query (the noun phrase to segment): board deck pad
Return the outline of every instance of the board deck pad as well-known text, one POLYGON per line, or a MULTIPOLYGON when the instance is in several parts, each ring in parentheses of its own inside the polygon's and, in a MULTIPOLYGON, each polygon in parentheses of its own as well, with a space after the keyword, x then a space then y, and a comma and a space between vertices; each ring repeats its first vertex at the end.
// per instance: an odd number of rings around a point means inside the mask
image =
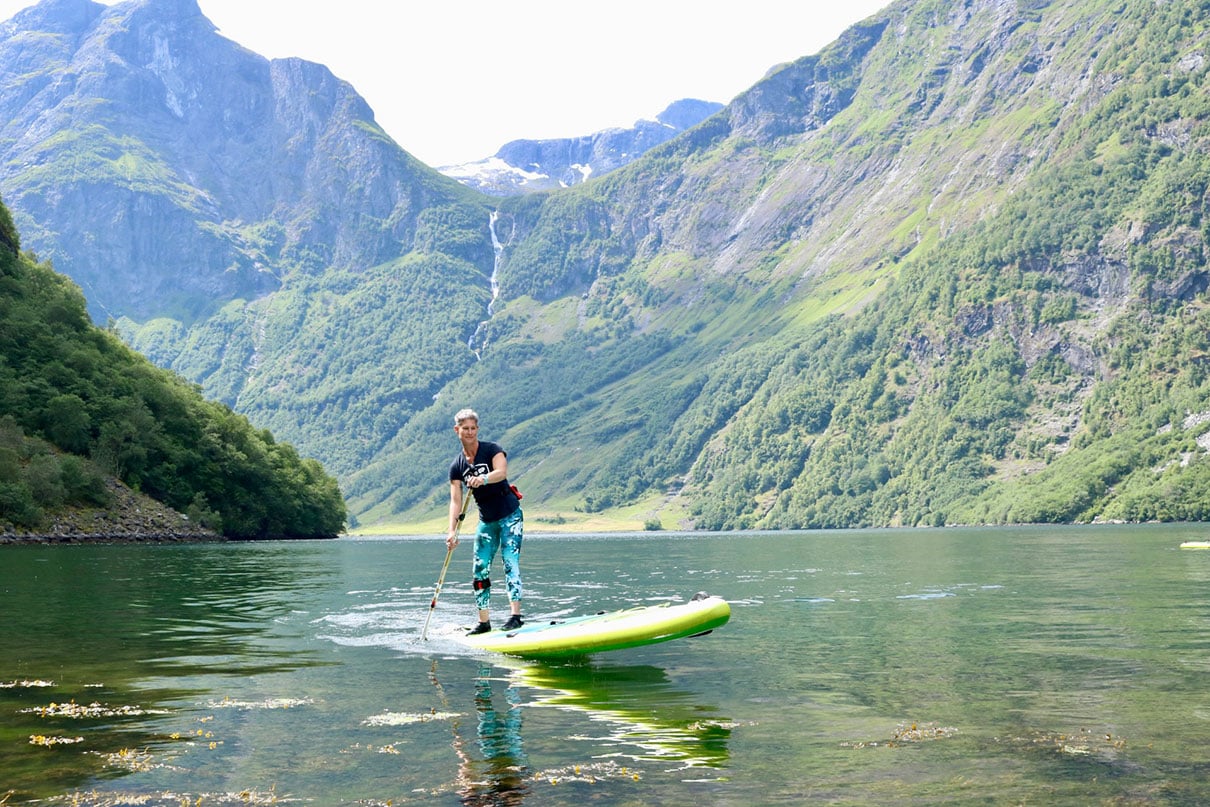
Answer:
POLYGON ((533 658, 555 658, 579 656, 658 643, 709 632, 727 623, 730 617, 730 605, 722 598, 701 593, 687 602, 678 604, 664 603, 565 619, 535 620, 513 631, 494 630, 483 634, 461 636, 460 640, 467 645, 484 650, 533 658))

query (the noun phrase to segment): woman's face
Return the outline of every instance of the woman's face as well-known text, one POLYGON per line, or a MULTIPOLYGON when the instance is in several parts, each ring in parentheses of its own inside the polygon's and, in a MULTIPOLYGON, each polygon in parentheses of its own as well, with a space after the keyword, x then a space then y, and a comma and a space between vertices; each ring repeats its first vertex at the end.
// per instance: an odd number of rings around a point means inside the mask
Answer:
POLYGON ((467 418, 458 423, 454 428, 460 440, 467 442, 475 440, 477 436, 479 425, 477 421, 473 419, 467 418))

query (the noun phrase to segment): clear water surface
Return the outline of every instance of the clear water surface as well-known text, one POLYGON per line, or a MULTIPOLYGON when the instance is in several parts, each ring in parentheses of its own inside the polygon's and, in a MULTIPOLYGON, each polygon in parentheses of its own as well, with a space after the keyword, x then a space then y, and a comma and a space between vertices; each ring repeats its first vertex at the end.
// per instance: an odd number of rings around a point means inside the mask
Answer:
POLYGON ((511 660, 462 649, 450 635, 473 620, 466 544, 455 558, 425 642, 419 640, 445 550, 440 538, 170 546, 40 546, 0 548, 0 804, 616 805, 1073 804, 1210 804, 1210 551, 1180 550, 1181 541, 1207 539, 1207 526, 1177 526, 527 537, 523 557, 529 617, 553 617, 687 598, 701 590, 732 602, 732 622, 708 636, 559 663, 511 660))

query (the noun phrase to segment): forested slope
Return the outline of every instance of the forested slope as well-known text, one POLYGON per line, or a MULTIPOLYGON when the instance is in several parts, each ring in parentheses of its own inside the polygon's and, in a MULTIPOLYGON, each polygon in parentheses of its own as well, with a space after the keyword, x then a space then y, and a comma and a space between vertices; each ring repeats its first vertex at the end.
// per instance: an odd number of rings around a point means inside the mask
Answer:
POLYGON ((20 241, 7 208, 0 204, 0 524, 36 533, 70 508, 110 504, 105 479, 110 476, 228 537, 244 538, 333 536, 343 530, 346 511, 337 483, 313 460, 302 460, 292 446, 278 442, 226 406, 203 399, 197 387, 154 365, 125 346, 115 335, 92 325, 83 296, 76 284, 20 251, 20 241))

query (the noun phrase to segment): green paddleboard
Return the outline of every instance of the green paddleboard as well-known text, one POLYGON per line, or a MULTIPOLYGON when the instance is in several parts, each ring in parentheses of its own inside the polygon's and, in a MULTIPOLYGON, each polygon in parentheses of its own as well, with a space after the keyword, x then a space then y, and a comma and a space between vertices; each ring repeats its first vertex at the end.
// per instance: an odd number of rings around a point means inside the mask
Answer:
POLYGON ((470 646, 484 650, 532 658, 555 658, 579 656, 664 642, 708 632, 727 623, 731 612, 730 605, 720 597, 698 593, 691 601, 679 604, 664 603, 565 619, 536 620, 509 632, 494 630, 483 634, 462 636, 460 640, 470 646))

